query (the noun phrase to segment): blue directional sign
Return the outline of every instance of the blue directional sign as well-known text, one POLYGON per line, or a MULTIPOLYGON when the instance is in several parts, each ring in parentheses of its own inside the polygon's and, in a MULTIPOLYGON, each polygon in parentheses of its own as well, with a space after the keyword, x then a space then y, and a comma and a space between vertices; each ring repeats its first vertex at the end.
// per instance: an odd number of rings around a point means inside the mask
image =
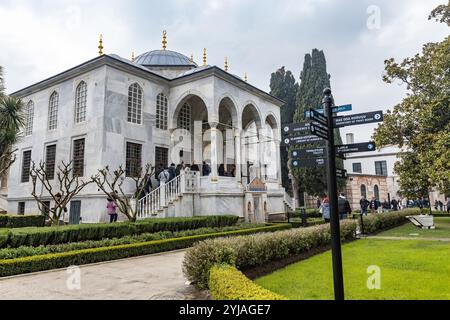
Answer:
POLYGON ((375 142, 369 142, 365 143, 361 143, 353 144, 346 145, 336 146, 336 151, 338 155, 342 155, 350 153, 369 152, 374 151, 376 150, 376 146, 375 142))
MULTIPOLYGON (((333 107, 333 113, 339 113, 352 111, 353 109, 351 104, 346 105, 333 107)), ((310 111, 306 111, 305 114, 305 118, 311 118, 311 113, 310 111)), ((325 114, 324 109, 316 109, 315 111, 321 114, 325 114)))

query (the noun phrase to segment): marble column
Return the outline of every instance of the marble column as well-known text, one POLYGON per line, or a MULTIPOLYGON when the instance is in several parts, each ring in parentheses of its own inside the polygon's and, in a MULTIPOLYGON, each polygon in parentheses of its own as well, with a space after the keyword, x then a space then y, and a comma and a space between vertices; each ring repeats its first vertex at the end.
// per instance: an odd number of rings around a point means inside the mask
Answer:
POLYGON ((243 182, 242 181, 242 160, 241 153, 242 149, 241 140, 241 130, 239 129, 235 129, 234 135, 235 139, 235 155, 236 175, 236 181, 239 183, 243 182))
POLYGON ((282 186, 282 176, 281 157, 281 141, 277 141, 279 140, 275 141, 276 153, 276 157, 277 167, 276 165, 277 171, 277 177, 279 185, 282 186))
POLYGON ((218 123, 211 122, 213 123, 210 123, 211 130, 210 128, 211 134, 211 168, 212 172, 211 179, 212 182, 217 182, 218 180, 218 128, 217 130, 218 123))

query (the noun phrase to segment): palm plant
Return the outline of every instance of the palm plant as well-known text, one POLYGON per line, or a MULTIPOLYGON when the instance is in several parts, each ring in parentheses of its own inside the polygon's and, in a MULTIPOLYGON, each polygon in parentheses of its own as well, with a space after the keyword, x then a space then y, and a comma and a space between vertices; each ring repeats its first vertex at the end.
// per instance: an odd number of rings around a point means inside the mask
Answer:
POLYGON ((16 98, 2 95, 0 97, 0 176, 3 176, 14 162, 15 160, 14 154, 16 150, 13 149, 14 145, 19 141, 21 131, 25 123, 24 106, 21 100, 16 98))

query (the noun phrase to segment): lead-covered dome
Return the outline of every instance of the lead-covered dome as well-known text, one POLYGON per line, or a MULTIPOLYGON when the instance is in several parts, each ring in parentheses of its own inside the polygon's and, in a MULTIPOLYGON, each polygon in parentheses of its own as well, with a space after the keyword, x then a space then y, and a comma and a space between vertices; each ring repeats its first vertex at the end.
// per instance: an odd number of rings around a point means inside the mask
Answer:
POLYGON ((191 61, 188 57, 182 54, 173 51, 165 50, 156 50, 139 55, 135 60, 134 63, 144 66, 149 67, 197 67, 196 63, 191 61))

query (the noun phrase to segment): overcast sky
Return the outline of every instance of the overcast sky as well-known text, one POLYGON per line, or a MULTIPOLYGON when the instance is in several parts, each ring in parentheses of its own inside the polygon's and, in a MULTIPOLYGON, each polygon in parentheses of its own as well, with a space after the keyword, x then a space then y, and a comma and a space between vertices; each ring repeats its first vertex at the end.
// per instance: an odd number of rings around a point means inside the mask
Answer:
MULTIPOLYGON (((439 41, 448 35, 448 27, 427 19, 430 11, 447 0, 275 0, 179 0, 175 1, 121 0, 0 0, 0 65, 4 66, 8 92, 13 92, 96 57, 99 33, 104 35, 105 53, 114 53, 130 59, 133 49, 137 54, 161 48, 161 36, 163 29, 168 31, 168 49, 180 52, 188 56, 192 53, 197 63, 201 62, 202 48, 207 47, 209 64, 223 67, 224 57, 229 56, 230 72, 242 77, 247 71, 250 83, 269 92, 270 74, 283 65, 299 77, 305 54, 316 48, 325 51, 329 72, 332 76, 332 86, 337 104, 353 104, 354 112, 361 112, 392 108, 406 93, 398 84, 388 85, 382 82, 384 60, 391 57, 402 59, 420 51, 423 44, 432 41, 439 41)), ((353 131, 357 133, 356 141, 369 140, 373 129, 366 127, 354 127, 343 132, 353 131)))

